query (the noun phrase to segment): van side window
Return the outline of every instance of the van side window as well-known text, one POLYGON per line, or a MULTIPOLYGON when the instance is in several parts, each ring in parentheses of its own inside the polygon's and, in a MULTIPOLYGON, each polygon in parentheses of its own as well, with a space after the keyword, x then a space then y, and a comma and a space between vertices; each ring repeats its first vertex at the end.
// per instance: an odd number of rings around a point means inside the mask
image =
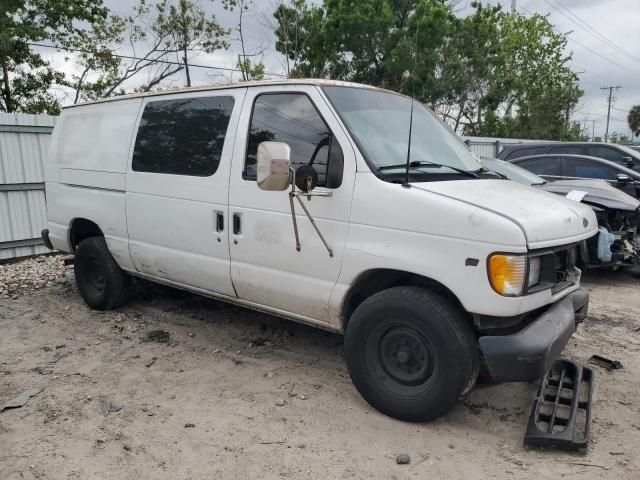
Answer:
POLYGON ((312 165, 318 173, 318 187, 338 188, 342 182, 343 170, 343 154, 339 144, 307 95, 300 93, 279 93, 277 94, 263 94, 256 97, 252 113, 243 178, 247 180, 256 180, 256 158, 258 145, 264 141, 286 142, 291 148, 291 162, 294 169, 302 165, 312 165))
POLYGON ((132 167, 133 171, 192 176, 210 176, 215 173, 219 165, 227 129, 234 104, 234 97, 226 96, 177 99, 149 102, 144 109, 138 130, 133 154, 132 167))

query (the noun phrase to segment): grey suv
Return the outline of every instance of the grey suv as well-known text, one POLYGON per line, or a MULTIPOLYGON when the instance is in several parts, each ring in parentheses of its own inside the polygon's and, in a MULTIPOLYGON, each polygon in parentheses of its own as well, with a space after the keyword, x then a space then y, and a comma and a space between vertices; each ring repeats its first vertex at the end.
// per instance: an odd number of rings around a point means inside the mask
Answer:
POLYGON ((499 159, 511 161, 521 157, 545 154, 584 155, 600 158, 614 162, 625 167, 640 170, 640 152, 634 150, 626 146, 614 144, 594 142, 555 142, 553 143, 528 143, 509 145, 504 148, 498 156, 499 159))

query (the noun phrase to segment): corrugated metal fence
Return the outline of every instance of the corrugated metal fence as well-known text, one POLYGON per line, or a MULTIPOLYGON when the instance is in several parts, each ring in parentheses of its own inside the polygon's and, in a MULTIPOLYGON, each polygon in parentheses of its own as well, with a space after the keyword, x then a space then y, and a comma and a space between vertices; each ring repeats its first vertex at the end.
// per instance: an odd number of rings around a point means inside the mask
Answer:
MULTIPOLYGON (((463 139, 473 152, 481 156, 490 157, 497 157, 504 147, 508 145, 526 143, 537 143, 542 141, 540 140, 514 139, 479 137, 465 137, 463 139)), ((545 143, 550 143, 550 141, 545 141, 545 143)))
POLYGON ((44 183, 44 161, 46 157, 51 134, 55 121, 55 117, 43 115, 11 114, 1 113, 0 118, 0 260, 40 253, 48 251, 42 244, 39 232, 46 227, 46 213, 44 183))

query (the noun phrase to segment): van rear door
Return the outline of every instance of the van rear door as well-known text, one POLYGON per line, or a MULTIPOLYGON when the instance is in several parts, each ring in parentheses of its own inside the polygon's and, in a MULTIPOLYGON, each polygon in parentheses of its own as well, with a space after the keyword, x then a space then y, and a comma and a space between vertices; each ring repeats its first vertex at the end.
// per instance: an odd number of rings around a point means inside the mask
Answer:
POLYGON ((233 89, 154 97, 144 99, 126 180, 126 206, 130 253, 136 268, 141 273, 228 296, 235 296, 230 275, 228 197, 229 173, 237 123, 246 89, 233 89))

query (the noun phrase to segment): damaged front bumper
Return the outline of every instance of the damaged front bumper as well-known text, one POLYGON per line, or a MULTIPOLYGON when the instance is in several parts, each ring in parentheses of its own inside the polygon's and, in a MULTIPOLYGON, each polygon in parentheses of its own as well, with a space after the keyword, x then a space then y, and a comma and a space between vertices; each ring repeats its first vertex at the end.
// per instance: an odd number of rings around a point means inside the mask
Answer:
POLYGON ((585 319, 587 314, 589 294, 585 288, 580 288, 553 304, 531 323, 518 332, 510 335, 492 336, 480 336, 479 341, 480 348, 489 373, 492 379, 498 382, 506 382, 529 381, 537 379, 543 376, 558 357, 576 328, 576 324, 585 319))

